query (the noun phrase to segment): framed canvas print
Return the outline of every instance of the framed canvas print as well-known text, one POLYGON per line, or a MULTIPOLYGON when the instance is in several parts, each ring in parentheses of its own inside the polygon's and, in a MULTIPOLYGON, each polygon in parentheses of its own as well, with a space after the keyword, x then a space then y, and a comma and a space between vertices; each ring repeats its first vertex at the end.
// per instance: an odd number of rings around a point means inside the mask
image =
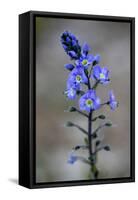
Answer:
POLYGON ((134 182, 135 178, 135 19, 130 17, 118 17, 77 14, 55 13, 30 11, 19 15, 19 184, 29 188, 69 186, 95 184, 114 183, 134 182))

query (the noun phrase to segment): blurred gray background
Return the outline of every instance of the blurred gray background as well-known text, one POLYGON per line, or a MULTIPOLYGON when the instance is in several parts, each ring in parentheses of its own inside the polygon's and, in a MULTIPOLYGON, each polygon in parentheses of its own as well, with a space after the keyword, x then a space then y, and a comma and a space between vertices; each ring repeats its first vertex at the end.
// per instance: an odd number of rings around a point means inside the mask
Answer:
MULTIPOLYGON (((73 128, 65 128, 64 124, 69 120, 79 124, 87 130, 87 120, 82 117, 78 114, 64 112, 70 105, 74 105, 78 106, 77 102, 67 101, 63 94, 63 92, 66 86, 66 80, 68 76, 68 71, 64 69, 64 64, 71 62, 69 58, 64 51, 60 43, 60 35, 65 30, 69 30, 76 35, 82 45, 85 41, 90 45, 92 49, 91 53, 95 54, 99 53, 101 56, 101 66, 105 66, 109 67, 111 80, 110 84, 106 86, 100 85, 97 91, 103 102, 107 100, 108 90, 112 88, 120 105, 117 110, 113 112, 107 106, 94 114, 105 113, 108 119, 109 119, 113 122, 114 126, 110 128, 104 128, 101 132, 101 138, 104 134, 103 144, 110 144, 111 148, 111 152, 100 151, 97 165, 100 172, 99 178, 105 178, 128 177, 130 174, 130 105, 130 26, 128 23, 108 22, 77 20, 36 17, 36 21, 36 103, 36 182, 68 181, 73 180, 85 180, 88 178, 89 166, 81 162, 77 162, 73 165, 69 165, 67 162, 68 155, 72 148, 78 144, 84 144, 84 134, 73 128)), ((98 120, 94 125, 95 129, 102 121, 98 120)), ((84 151, 80 153, 83 155, 84 151)))

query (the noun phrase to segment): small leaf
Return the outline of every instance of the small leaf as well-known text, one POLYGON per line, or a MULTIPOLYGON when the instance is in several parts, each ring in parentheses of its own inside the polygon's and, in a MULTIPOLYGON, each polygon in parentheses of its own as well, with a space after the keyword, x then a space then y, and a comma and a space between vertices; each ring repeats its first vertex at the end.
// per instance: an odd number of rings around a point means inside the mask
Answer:
POLYGON ((86 69, 84 70, 86 75, 88 75, 88 70, 86 69))
POLYGON ((79 145, 74 148, 76 150, 77 150, 81 148, 79 145))
POLYGON ((105 115, 101 115, 100 114, 99 119, 105 119, 106 118, 105 115))
POLYGON ((74 124, 72 122, 68 121, 65 125, 67 127, 72 127, 74 124))
POLYGON ((109 147, 108 145, 104 147, 104 150, 109 151, 111 151, 110 145, 109 147))
POLYGON ((107 122, 106 124, 105 122, 105 126, 111 127, 112 125, 112 123, 111 122, 107 122))
POLYGON ((92 138, 95 138, 93 139, 97 138, 97 136, 96 132, 92 134, 92 138))
POLYGON ((85 145, 78 145, 73 148, 75 150, 84 149, 82 150, 88 149, 88 144, 87 146, 85 145))
POLYGON ((76 110, 76 108, 74 107, 70 107, 69 110, 69 112, 75 112, 76 110))
POLYGON ((78 92, 77 90, 77 95, 81 95, 81 96, 85 94, 85 92, 81 90, 79 90, 78 92))
POLYGON ((78 129, 85 134, 88 135, 88 132, 84 129, 78 125, 73 123, 69 121, 64 125, 67 127, 74 127, 78 129))
POLYGON ((100 140, 99 140, 97 140, 95 144, 96 144, 97 147, 101 142, 100 140))
POLYGON ((69 70, 70 71, 72 71, 74 68, 75 67, 71 64, 65 64, 64 67, 65 68, 69 70))
POLYGON ((88 138, 84 138, 84 141, 87 146, 89 142, 88 143, 88 138))
POLYGON ((99 173, 99 172, 95 165, 92 165, 91 170, 94 175, 94 178, 97 178, 99 173))

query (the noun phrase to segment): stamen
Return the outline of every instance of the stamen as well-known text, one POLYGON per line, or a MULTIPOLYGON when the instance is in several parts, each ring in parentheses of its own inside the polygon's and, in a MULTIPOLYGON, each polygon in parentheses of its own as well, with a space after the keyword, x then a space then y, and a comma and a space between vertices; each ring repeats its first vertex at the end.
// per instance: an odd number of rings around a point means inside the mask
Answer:
POLYGON ((87 65, 88 62, 85 58, 82 62, 82 65, 87 65))
POLYGON ((105 77, 106 76, 102 73, 100 73, 100 79, 104 79, 105 77))
POLYGON ((76 78, 76 82, 79 83, 81 82, 82 78, 80 75, 77 75, 76 78))
POLYGON ((89 107, 92 107, 93 105, 93 101, 91 99, 87 99, 86 101, 86 105, 89 107))

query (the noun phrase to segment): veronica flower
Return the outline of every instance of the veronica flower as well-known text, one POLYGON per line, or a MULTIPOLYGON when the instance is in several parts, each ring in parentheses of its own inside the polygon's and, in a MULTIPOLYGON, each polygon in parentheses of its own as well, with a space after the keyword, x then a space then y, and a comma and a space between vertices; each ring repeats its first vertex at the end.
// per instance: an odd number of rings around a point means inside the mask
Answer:
POLYGON ((79 59, 77 59, 75 63, 77 64, 75 65, 80 65, 84 67, 84 69, 87 69, 88 67, 93 61, 94 56, 92 55, 88 55, 88 53, 90 49, 89 45, 86 43, 82 46, 81 53, 81 57, 80 55, 79 59))
POLYGON ((90 112, 91 110, 95 110, 99 109, 100 105, 100 99, 101 98, 97 97, 95 90, 89 89, 91 90, 89 90, 80 98, 79 102, 79 106, 81 110, 86 110, 84 111, 90 112))
POLYGON ((91 75, 92 78, 97 80, 101 83, 103 84, 107 84, 109 81, 109 77, 108 73, 109 75, 109 70, 105 67, 101 68, 100 66, 95 66, 93 69, 93 73, 91 75))
POLYGON ((66 161, 70 164, 74 164, 77 160, 77 156, 74 155, 73 152, 71 152, 68 158, 68 161, 66 161))
POLYGON ((65 31, 61 36, 61 42, 63 47, 65 51, 71 58, 72 59, 78 59, 80 55, 81 49, 80 45, 79 44, 78 39, 71 33, 67 31, 65 31))
POLYGON ((67 89, 64 93, 66 94, 68 98, 73 100, 74 99, 75 99, 77 92, 78 91, 79 91, 81 87, 81 83, 88 83, 88 80, 85 74, 84 69, 80 66, 76 66, 71 72, 69 75, 67 82, 67 89))
POLYGON ((73 85, 68 85, 67 83, 67 88, 65 92, 64 93, 68 98, 68 99, 73 100, 77 97, 76 96, 78 88, 74 88, 76 87, 73 85))
POLYGON ((113 91, 111 90, 109 93, 109 103, 111 110, 115 110, 118 106, 118 103, 115 98, 113 91))
POLYGON ((75 67, 69 75, 68 81, 76 85, 80 85, 82 83, 88 83, 88 79, 85 73, 83 68, 79 65, 75 67))

